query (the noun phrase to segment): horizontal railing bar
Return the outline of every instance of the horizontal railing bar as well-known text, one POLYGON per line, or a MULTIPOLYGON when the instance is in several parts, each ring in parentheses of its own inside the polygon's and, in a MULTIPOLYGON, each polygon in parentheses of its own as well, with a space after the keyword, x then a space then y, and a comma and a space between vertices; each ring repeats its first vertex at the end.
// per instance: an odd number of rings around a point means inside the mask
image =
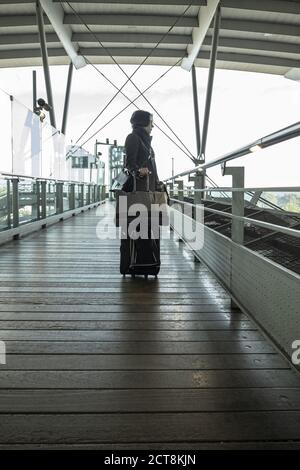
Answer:
POLYGON ((48 178, 36 177, 28 175, 24 175, 9 173, 0 172, 0 179, 2 175, 5 178, 9 177, 10 178, 20 178, 31 179, 37 181, 49 181, 76 184, 94 185, 98 183, 88 182, 87 182, 71 180, 64 180, 56 178, 48 178))
POLYGON ((250 188, 241 188, 221 187, 211 187, 213 188, 197 189, 191 188, 195 192, 218 192, 222 191, 233 192, 253 192, 257 191, 270 192, 300 192, 300 187, 272 187, 250 188))
POLYGON ((204 206, 194 204, 172 198, 169 200, 182 204, 188 205, 194 207, 202 207, 206 211, 227 217, 233 219, 241 221, 262 227, 268 229, 272 231, 284 233, 284 234, 296 237, 296 238, 300 238, 300 231, 293 229, 277 225, 267 222, 260 221, 246 217, 239 216, 218 210, 204 207, 204 206))

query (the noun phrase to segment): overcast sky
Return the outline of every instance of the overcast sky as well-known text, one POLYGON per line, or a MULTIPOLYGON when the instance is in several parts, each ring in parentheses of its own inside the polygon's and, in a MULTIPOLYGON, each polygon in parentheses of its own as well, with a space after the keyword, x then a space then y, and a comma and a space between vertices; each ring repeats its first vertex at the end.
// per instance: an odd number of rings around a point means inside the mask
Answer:
MULTIPOLYGON (((275 75, 220 70, 216 71, 207 148, 207 160, 218 157, 227 152, 283 127, 299 121, 300 97, 300 84, 275 75)), ((146 94, 155 109, 154 120, 170 135, 172 134, 161 121, 156 112, 160 113, 194 155, 196 150, 193 103, 190 73, 176 66, 146 94)), ((115 93, 114 88, 89 65, 83 69, 74 72, 67 135, 73 144, 115 93)), ((240 161, 246 165, 246 186, 298 185, 300 167, 299 160, 300 138, 248 156, 240 161)), ((193 167, 192 162, 156 128, 153 131, 153 147, 155 151, 160 179, 171 176, 171 158, 174 157, 175 173, 193 167)), ((12 69, 0 69, 0 87, 28 107, 32 108, 32 67, 12 69)), ((116 139, 121 146, 130 130, 129 119, 135 108, 131 106, 96 136, 98 140, 116 139)), ((63 104, 68 67, 64 66, 52 66, 51 72, 57 127, 61 125, 63 104)), ((120 94, 79 142, 83 142, 129 102, 120 94)), ((134 78, 138 88, 144 89, 169 68, 160 66, 142 66, 134 78)), ((201 124, 204 107, 208 70, 197 68, 199 105, 201 112, 201 124)), ((127 79, 116 66, 98 65, 97 67, 117 85, 121 86, 127 79)), ((38 97, 46 97, 42 68, 35 67, 38 77, 38 97)), ((210 172, 219 185, 227 185, 230 180, 221 177, 220 167, 210 172)), ((138 94, 132 85, 127 85, 123 90, 129 97, 133 98, 138 94)), ((141 97, 136 104, 141 108, 151 112, 151 107, 141 97)), ((93 151, 95 137, 84 146, 88 150, 93 151)), ((132 73, 137 66, 123 66, 127 73, 132 73)), ((2 112, 2 130, 5 126, 5 117, 2 112)), ((106 148, 100 150, 106 158, 106 148)))

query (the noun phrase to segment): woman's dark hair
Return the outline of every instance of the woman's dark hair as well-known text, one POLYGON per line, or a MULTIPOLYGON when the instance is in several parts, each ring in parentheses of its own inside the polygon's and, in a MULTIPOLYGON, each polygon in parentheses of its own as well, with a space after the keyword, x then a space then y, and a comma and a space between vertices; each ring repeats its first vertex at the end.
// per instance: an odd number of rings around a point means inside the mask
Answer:
POLYGON ((136 110, 132 115, 130 121, 133 127, 144 127, 148 126, 150 122, 150 118, 152 115, 152 114, 146 111, 140 110, 136 110))

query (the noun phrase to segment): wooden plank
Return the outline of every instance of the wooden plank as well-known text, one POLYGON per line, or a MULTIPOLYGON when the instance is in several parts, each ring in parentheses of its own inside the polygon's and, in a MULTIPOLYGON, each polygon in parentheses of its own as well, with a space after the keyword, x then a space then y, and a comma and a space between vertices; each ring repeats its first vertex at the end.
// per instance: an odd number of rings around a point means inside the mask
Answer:
POLYGON ((138 312, 125 312, 121 313, 117 312, 75 312, 71 311, 63 312, 49 312, 45 311, 39 312, 25 312, 21 311, 15 312, 0 312, 0 329, 3 328, 4 321, 15 322, 35 321, 44 322, 54 321, 64 322, 83 321, 87 322, 100 321, 120 322, 118 321, 131 322, 154 322, 161 321, 166 322, 183 321, 187 323, 195 321, 212 321, 217 322, 221 321, 240 322, 244 322, 248 320, 247 316, 239 312, 233 314, 222 312, 183 312, 175 313, 138 312))
POLYGON ((184 413, 122 414, 40 415, 1 415, 1 441, 7 444, 16 442, 29 444, 38 443, 65 443, 74 444, 85 443, 140 442, 192 442, 207 441, 216 442, 274 440, 299 440, 300 420, 300 411, 279 411, 273 412, 210 413, 184 413))
POLYGON ((30 450, 34 449, 39 450, 96 450, 121 450, 126 451, 145 450, 173 450, 178 451, 178 449, 183 450, 197 450, 201 451, 212 450, 239 450, 243 451, 248 450, 300 450, 300 441, 260 441, 222 442, 201 442, 197 441, 189 442, 184 441, 168 442, 142 442, 144 443, 130 442, 122 443, 118 442, 87 444, 78 443, 74 444, 49 443, 21 444, 0 444, 0 450, 30 450))
POLYGON ((203 371, 199 370, 191 371, 184 370, 176 371, 151 371, 147 370, 139 371, 88 371, 84 370, 62 371, 53 370, 37 371, 16 371, 4 370, 0 368, 0 388, 37 389, 54 389, 58 388, 63 389, 77 388, 84 389, 134 389, 161 388, 165 389, 180 388, 270 388, 276 387, 295 388, 300 388, 300 377, 290 370, 225 370, 203 371))
POLYGON ((230 330, 226 331, 222 330, 218 331, 164 331, 126 330, 122 331, 118 330, 112 331, 67 331, 55 330, 51 331, 43 330, 1 330, 1 340, 5 341, 10 340, 47 341, 51 340, 56 341, 144 341, 189 341, 187 342, 196 341, 247 341, 251 340, 256 341, 262 339, 262 335, 256 331, 230 330))
POLYGON ((277 354, 227 355, 175 355, 144 355, 140 354, 100 355, 65 355, 21 355, 7 354, 6 359, 6 364, 1 365, 1 370, 181 370, 223 370, 260 369, 288 369, 289 365, 282 357, 277 354))
POLYGON ((0 413, 7 413, 11 412, 20 413, 132 413, 185 412, 218 412, 257 411, 291 411, 289 410, 300 411, 300 389, 266 389, 262 395, 261 389, 251 388, 247 389, 175 389, 161 390, 157 389, 145 390, 33 390, 0 390, 0 413))
POLYGON ((24 330, 71 330, 75 331, 79 330, 108 331, 119 330, 123 331, 130 330, 169 331, 167 330, 178 331, 194 331, 239 330, 256 331, 257 329, 254 324, 248 321, 237 322, 239 321, 231 322, 230 320, 224 321, 221 320, 213 321, 154 321, 148 320, 147 322, 143 321, 95 321, 25 321, 20 320, 16 321, 0 321, 0 330, 24 330))
MULTIPOLYGON (((89 312, 122 313, 181 313, 183 312, 188 313, 217 312, 231 312, 231 306, 224 307, 223 305, 211 305, 207 304, 201 305, 167 305, 143 305, 135 304, 128 307, 121 304, 114 305, 110 304, 102 304, 104 305, 92 304, 94 305, 80 303, 72 305, 52 304, 49 305, 40 303, 39 304, 29 303, 26 304, 22 303, 0 303, 0 312, 79 312, 84 314, 89 312)), ((234 311, 232 317, 236 316, 234 311)))
POLYGON ((99 342, 95 341, 85 342, 84 341, 78 342, 70 341, 66 342, 48 341, 6 341, 7 354, 161 354, 237 354, 272 354, 276 352, 273 346, 269 343, 265 341, 218 341, 188 342, 174 341, 170 342, 166 341, 162 342, 153 341, 141 342, 99 342))

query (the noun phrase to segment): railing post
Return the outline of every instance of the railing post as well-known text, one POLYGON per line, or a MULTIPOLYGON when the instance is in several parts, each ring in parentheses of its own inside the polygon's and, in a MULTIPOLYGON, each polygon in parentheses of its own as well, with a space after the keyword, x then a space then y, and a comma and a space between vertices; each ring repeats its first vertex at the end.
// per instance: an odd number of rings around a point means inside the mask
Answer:
POLYGON ((205 186, 204 179, 205 179, 204 174, 203 172, 196 172, 196 173, 193 180, 194 180, 194 204, 201 204, 203 199, 203 193, 200 191, 196 191, 204 189, 204 184, 205 186))
MULTIPOLYGON (((244 188, 244 167, 228 167, 228 169, 225 164, 222 167, 222 175, 232 175, 232 188, 244 188)), ((232 194, 232 215, 244 217, 244 191, 234 191, 232 194)), ((232 241, 239 244, 243 244, 244 240, 244 222, 233 218, 232 220, 231 233, 231 237, 232 241)), ((240 310, 238 306, 231 297, 231 307, 236 310, 240 310)), ((231 263, 231 273, 233 269, 233 267, 231 263)))
POLYGON ((18 227, 19 225, 19 181, 17 178, 13 178, 12 181, 12 208, 13 224, 13 228, 18 227))
POLYGON ((11 189, 10 180, 7 180, 7 225, 10 230, 11 226, 11 192, 10 194, 11 189))
POLYGON ((73 183, 71 183, 69 187, 69 210, 74 210, 75 208, 75 184, 73 183))
POLYGON ((90 205, 91 203, 91 186, 92 185, 88 184, 87 199, 87 204, 90 205))
POLYGON ((183 180, 176 180, 174 181, 178 186, 178 200, 180 201, 184 201, 184 187, 183 180))
MULTIPOLYGON (((223 166, 222 171, 224 175, 232 175, 232 188, 244 188, 244 167, 229 167, 223 166)), ((244 217, 244 191, 234 191, 232 194, 232 215, 244 217)), ((232 232, 231 237, 232 241, 236 243, 243 244, 244 240, 244 222, 233 218, 232 221, 232 232)))
MULTIPOLYGON (((36 217, 38 221, 41 217, 41 210, 40 206, 41 198, 41 189, 40 182, 37 180, 35 180, 35 182, 33 185, 33 197, 35 192, 36 196, 36 217)), ((32 208, 33 210, 33 206, 32 204, 32 208)))
POLYGON ((102 194, 101 196, 101 200, 104 201, 105 201, 106 197, 106 186, 104 185, 102 185, 101 194, 102 194))
POLYGON ((85 186, 83 183, 79 185, 80 189, 80 207, 83 207, 84 205, 84 190, 85 186))
POLYGON ((47 181, 42 181, 40 182, 41 186, 41 218, 44 219, 47 217, 47 181))
POLYGON ((56 182, 56 213, 58 214, 63 213, 63 183, 61 182, 56 182))

